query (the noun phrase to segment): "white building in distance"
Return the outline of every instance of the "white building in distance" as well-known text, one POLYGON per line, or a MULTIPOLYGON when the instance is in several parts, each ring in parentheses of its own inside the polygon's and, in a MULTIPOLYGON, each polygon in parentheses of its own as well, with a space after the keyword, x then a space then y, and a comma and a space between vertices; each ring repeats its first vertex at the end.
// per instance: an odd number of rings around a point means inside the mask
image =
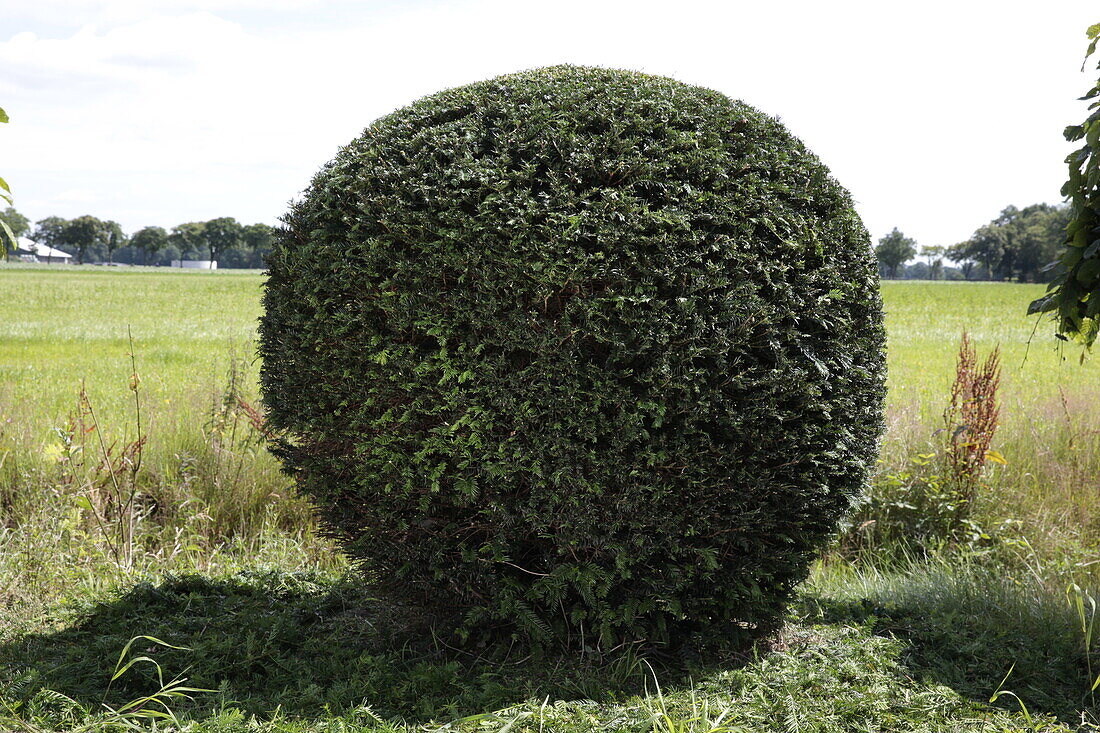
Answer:
POLYGON ((18 237, 17 246, 14 253, 19 259, 28 262, 55 264, 70 264, 72 260, 72 255, 57 249, 33 241, 25 237, 18 237))
POLYGON ((216 270, 218 265, 217 261, 205 260, 171 260, 171 266, 176 268, 197 269, 216 270))

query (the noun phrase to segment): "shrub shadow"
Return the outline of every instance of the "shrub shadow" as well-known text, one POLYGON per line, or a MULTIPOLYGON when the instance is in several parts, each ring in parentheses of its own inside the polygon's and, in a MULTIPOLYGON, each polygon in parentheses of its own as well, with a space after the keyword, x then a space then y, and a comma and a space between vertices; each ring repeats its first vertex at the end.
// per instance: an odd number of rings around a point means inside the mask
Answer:
MULTIPOLYGON (((372 599, 352 575, 338 580, 315 573, 242 572, 224 579, 190 575, 139 584, 110 601, 95 605, 73 624, 50 633, 24 635, 0 645, 0 698, 28 699, 44 688, 62 693, 89 709, 119 705, 156 691, 160 685, 154 665, 140 662, 112 684, 110 679, 128 642, 139 634, 154 637, 182 650, 139 638, 128 657, 149 656, 162 668, 165 681, 182 675, 190 686, 216 690, 172 703, 175 712, 200 720, 231 708, 267 720, 276 711, 307 720, 347 715, 366 704, 376 715, 415 723, 450 720, 500 709, 531 699, 616 701, 652 689, 653 674, 670 694, 718 670, 728 671, 766 658, 775 639, 766 637, 747 653, 708 660, 645 658, 624 654, 600 661, 525 657, 515 653, 493 661, 444 645, 425 626, 414 627, 372 599)), ((902 668, 918 681, 945 685, 977 703, 986 703, 1007 671, 1015 665, 1005 687, 1020 696, 1032 712, 1050 713, 1072 727, 1088 707, 1085 659, 1068 605, 1004 579, 917 573, 859 587, 804 588, 793 609, 797 623, 861 627, 903 642, 902 668)), ((1015 710, 1015 702, 1007 697, 1003 705, 1015 710)))
MULTIPOLYGON (((804 589, 794 609, 803 623, 846 624, 867 627, 875 634, 900 640, 906 648, 899 660, 916 680, 944 685, 975 702, 986 704, 998 688, 1011 691, 1032 711, 1052 715, 1071 727, 1080 724, 1082 711, 1100 717, 1100 709, 1089 694, 1088 667, 1078 620, 1063 599, 1028 582, 985 571, 960 572, 934 568, 919 570, 858 588, 804 589)), ((1005 696, 996 704, 1017 712, 1021 707, 1016 698, 1005 696)), ((1100 655, 1094 650, 1094 664, 1100 655)))
MULTIPOLYGON (((148 656, 162 668, 165 682, 176 676, 187 677, 186 685, 217 691, 195 694, 193 702, 173 701, 173 710, 199 720, 231 707, 264 720, 276 710, 302 718, 339 715, 366 705, 378 716, 416 722, 447 720, 503 708, 530 698, 611 700, 644 691, 652 668, 628 653, 600 662, 523 657, 514 653, 494 662, 444 645, 425 627, 413 628, 375 601, 351 577, 335 581, 312 573, 246 572, 218 580, 196 575, 171 577, 157 584, 142 582, 111 601, 98 604, 71 626, 51 633, 25 635, 0 646, 0 678, 15 679, 24 700, 43 688, 59 692, 94 710, 104 702, 114 707, 158 690, 157 669, 149 662, 141 662, 110 684, 120 654, 133 637, 146 634, 181 650, 143 639, 136 641, 127 657, 148 656)), ((648 661, 657 669, 663 687, 688 680, 687 666, 648 661)))

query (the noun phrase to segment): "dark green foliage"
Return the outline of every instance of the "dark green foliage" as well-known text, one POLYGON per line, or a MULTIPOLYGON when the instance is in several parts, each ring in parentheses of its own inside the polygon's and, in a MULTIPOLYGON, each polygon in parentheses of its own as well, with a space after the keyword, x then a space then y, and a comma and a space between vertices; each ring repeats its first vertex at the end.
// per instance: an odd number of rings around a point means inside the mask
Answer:
POLYGON ((286 218, 270 260, 261 326, 262 384, 279 455, 349 554, 362 560, 377 593, 459 623, 459 632, 515 631, 534 641, 607 648, 622 641, 728 643, 774 622, 810 560, 864 484, 882 426, 883 333, 874 256, 849 197, 823 165, 774 119, 713 91, 635 72, 555 66, 438 93, 375 122, 322 170, 286 218))

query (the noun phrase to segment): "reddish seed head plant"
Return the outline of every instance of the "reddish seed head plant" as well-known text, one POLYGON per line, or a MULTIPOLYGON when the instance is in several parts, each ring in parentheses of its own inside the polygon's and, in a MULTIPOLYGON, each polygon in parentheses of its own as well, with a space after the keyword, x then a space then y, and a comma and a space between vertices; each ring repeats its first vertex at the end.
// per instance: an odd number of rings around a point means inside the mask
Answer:
POLYGON ((969 506, 974 496, 999 420, 999 408, 997 393, 1000 381, 1000 358, 999 347, 995 347, 984 362, 979 363, 976 351, 967 333, 963 331, 957 359, 955 380, 952 386, 950 404, 944 414, 947 433, 946 460, 950 476, 955 484, 960 498, 969 506))

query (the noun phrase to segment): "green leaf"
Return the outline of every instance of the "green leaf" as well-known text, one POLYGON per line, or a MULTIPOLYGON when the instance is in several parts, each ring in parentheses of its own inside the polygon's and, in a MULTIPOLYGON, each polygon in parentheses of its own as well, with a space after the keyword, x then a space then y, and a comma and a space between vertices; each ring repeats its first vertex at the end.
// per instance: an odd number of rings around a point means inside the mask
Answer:
POLYGON ((152 660, 144 656, 133 659, 128 663, 124 664, 124 661, 134 643, 140 640, 145 640, 164 647, 179 650, 189 650, 189 647, 173 645, 166 642, 156 637, 145 635, 139 635, 130 639, 124 647, 115 668, 115 672, 111 678, 112 682, 116 680, 135 663, 139 661, 150 661, 156 664, 155 660, 152 660))
POLYGON ((1049 296, 1037 299, 1031 302, 1028 307, 1027 314, 1032 315, 1038 313, 1047 312, 1054 309, 1056 306, 1056 301, 1052 298, 1049 296))
POLYGON ((5 123, 9 122, 9 118, 6 112, 0 107, 0 123, 5 123))
MULTIPOLYGON (((6 222, 2 219, 0 219, 0 229, 6 234, 7 242, 10 242, 11 250, 14 251, 17 247, 17 241, 14 233, 6 222)), ((7 249, 7 243, 5 243, 4 250, 5 252, 7 249)))
POLYGON ((1096 259, 1083 260, 1076 272, 1076 277, 1079 283, 1090 287, 1100 273, 1100 260, 1096 259))
POLYGON ((1088 47, 1082 66, 1082 72, 1089 58, 1096 50, 1098 40, 1100 40, 1100 22, 1089 27, 1087 31, 1087 36, 1091 41, 1088 47))
POLYGON ((1063 265, 1067 268, 1074 268, 1082 258, 1083 249, 1079 246, 1071 245, 1064 250, 1060 260, 1063 265))

